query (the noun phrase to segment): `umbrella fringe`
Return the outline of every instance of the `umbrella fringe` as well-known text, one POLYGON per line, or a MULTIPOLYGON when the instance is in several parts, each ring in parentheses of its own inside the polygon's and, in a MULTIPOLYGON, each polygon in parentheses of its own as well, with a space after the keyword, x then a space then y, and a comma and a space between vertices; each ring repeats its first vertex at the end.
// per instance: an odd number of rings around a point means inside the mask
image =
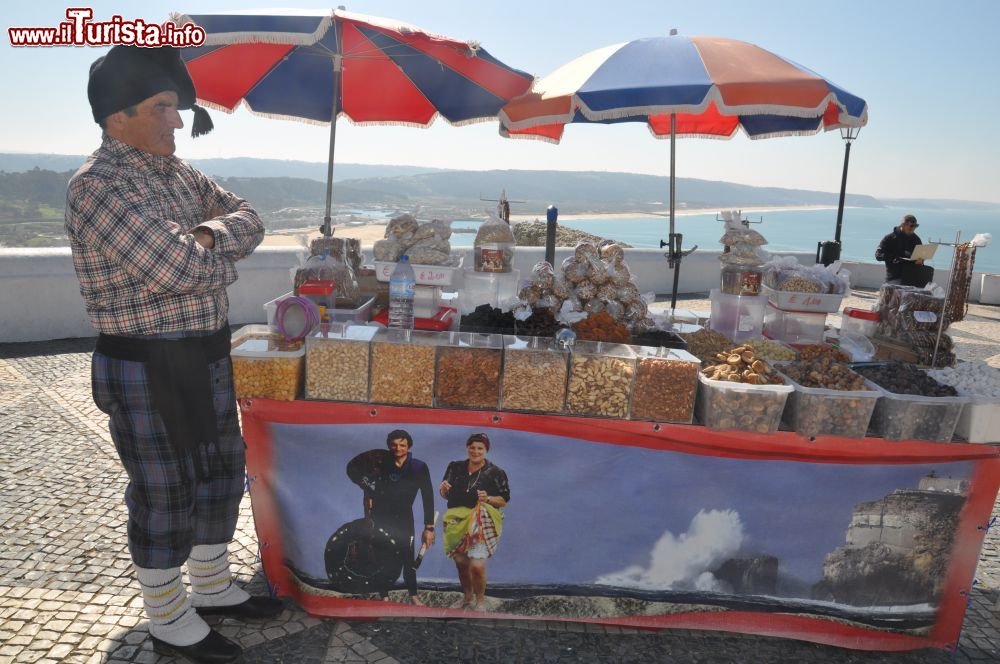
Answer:
MULTIPOLYGON (((439 113, 434 113, 426 123, 399 121, 356 121, 342 111, 338 116, 338 120, 342 118, 355 126, 401 126, 425 129, 430 128, 439 117, 452 126, 464 126, 478 124, 491 123, 497 120, 497 116, 484 116, 457 121, 452 121, 439 113)), ((272 119, 293 121, 311 125, 328 127, 331 122, 287 115, 254 110, 246 100, 242 99, 231 109, 217 103, 198 98, 198 105, 232 115, 241 106, 245 107, 247 111, 256 116, 272 119)))
POLYGON ((511 139, 524 140, 530 140, 539 141, 554 145, 559 144, 561 139, 555 139, 540 135, 534 134, 511 134, 501 125, 499 129, 499 134, 503 137, 511 139))

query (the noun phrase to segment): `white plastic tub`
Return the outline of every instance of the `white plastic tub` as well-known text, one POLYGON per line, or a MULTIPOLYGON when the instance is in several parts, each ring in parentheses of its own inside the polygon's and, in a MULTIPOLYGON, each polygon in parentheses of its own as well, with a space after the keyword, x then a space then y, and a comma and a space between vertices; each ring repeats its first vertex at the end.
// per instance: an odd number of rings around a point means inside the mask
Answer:
MULTIPOLYGON (((464 255, 459 258, 457 265, 452 266, 434 265, 411 264, 415 277, 415 283, 419 285, 448 286, 452 285, 457 273, 461 272, 464 255)), ((388 282, 397 263, 385 261, 375 261, 375 274, 377 281, 388 282)))
POLYGON ((969 396, 969 400, 957 422, 955 434, 971 443, 1000 443, 1000 397, 987 397, 969 396))
MULTIPOLYGON (((331 317, 333 322, 368 322, 370 319, 370 313, 375 300, 375 295, 367 296, 363 295, 358 298, 361 303, 357 308, 348 309, 342 308, 336 308, 332 310, 326 310, 331 317)), ((289 292, 268 302, 263 305, 269 326, 274 326, 277 307, 278 302, 284 298, 292 296, 294 292, 289 292)))
POLYGON ((769 302, 779 309, 806 312, 834 313, 838 311, 844 297, 844 294, 830 294, 777 291, 762 284, 762 294, 766 296, 769 302))

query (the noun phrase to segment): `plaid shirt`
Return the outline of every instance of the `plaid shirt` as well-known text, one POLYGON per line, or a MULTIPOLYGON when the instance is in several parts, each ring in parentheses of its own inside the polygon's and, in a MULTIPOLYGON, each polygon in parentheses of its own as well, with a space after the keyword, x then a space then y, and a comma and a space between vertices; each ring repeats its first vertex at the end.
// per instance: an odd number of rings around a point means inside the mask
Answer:
POLYGON ((224 190, 199 171, 174 156, 155 156, 105 135, 101 146, 74 175, 68 186, 65 221, 80 287, 91 322, 102 333, 130 336, 145 336, 172 332, 215 331, 226 323, 229 305, 225 287, 238 279, 235 262, 249 255, 263 239, 264 227, 255 210, 245 201, 224 190), (215 240, 214 250, 204 249, 190 234, 198 226, 212 230, 215 240), (224 215, 206 221, 213 207, 223 211, 224 215))

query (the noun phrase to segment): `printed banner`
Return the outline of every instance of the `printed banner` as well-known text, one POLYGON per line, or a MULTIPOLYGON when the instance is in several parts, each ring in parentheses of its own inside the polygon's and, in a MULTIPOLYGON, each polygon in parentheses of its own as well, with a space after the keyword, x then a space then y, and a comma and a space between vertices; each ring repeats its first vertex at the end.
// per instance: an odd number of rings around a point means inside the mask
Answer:
POLYGON ((947 646, 957 639, 981 544, 1000 481, 997 448, 986 446, 801 438, 789 432, 770 435, 712 433, 701 427, 546 416, 256 400, 242 402, 252 500, 266 575, 274 588, 317 615, 350 617, 403 615, 561 619, 650 627, 703 628, 785 636, 856 648, 896 650, 947 646))

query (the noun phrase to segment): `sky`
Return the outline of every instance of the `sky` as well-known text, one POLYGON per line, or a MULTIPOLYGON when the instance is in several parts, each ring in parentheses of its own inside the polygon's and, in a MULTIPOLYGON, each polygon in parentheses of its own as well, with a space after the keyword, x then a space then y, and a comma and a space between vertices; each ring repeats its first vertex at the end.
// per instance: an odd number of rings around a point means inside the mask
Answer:
MULTIPOLYGON (((995 38, 1000 19, 1000 1, 969 0, 953 5, 925 0, 843 0, 831 6, 781 0, 692 2, 686 0, 541 2, 518 0, 469 2, 464 0, 359 0, 347 3, 348 10, 401 20, 450 37, 477 41, 497 59, 541 77, 586 51, 638 38, 667 34, 674 27, 682 34, 720 36, 752 42, 811 69, 869 102, 869 122, 851 148, 848 191, 881 197, 952 198, 999 202, 1000 138, 991 115, 1000 105, 995 38)), ((500 138, 495 122, 456 128, 439 119, 431 128, 353 126, 345 120, 337 124, 336 162, 413 165, 476 170, 501 169, 591 170, 669 175, 669 141, 652 139, 644 123, 568 126, 561 145, 500 138)), ((0 44, 0 87, 6 94, 0 109, 0 152, 88 154, 99 144, 100 130, 92 121, 85 91, 89 64, 107 49, 94 47, 12 48, 5 29, 0 44)), ((678 140, 676 176, 772 186, 839 192, 845 145, 837 131, 819 135, 751 141, 741 134, 728 141, 693 139, 678 140)), ((183 158, 253 157, 326 162, 330 135, 324 127, 257 117, 240 107, 231 117, 214 111, 215 132, 195 140, 179 131, 177 155, 183 158)), ((277 6, 275 1, 186 0, 180 6, 169 2, 92 2, 95 20, 108 20, 114 14, 160 23, 173 11, 200 13, 277 6)), ((8 3, 3 14, 4 27, 52 27, 65 19, 66 4, 47 2, 8 3)), ((331 4, 294 0, 285 6, 329 8, 331 4)))

